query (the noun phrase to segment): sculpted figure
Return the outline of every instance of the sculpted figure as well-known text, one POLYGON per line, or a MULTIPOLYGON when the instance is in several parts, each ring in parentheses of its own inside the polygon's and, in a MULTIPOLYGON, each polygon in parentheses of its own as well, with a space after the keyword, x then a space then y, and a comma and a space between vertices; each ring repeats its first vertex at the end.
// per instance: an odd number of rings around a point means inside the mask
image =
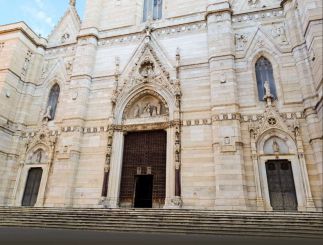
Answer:
POLYGON ((265 81, 264 85, 265 93, 265 97, 272 97, 270 87, 269 81, 265 81))
POLYGON ((259 2, 259 0, 248 0, 248 4, 253 7, 256 7, 259 2))
POLYGON ((44 118, 45 121, 46 119, 49 120, 52 118, 51 115, 51 106, 49 105, 46 110, 46 114, 45 112, 43 119, 44 118))
POLYGON ((138 118, 140 115, 140 109, 139 105, 136 105, 135 109, 134 110, 134 118, 138 118))
POLYGON ((36 153, 35 159, 35 163, 41 163, 42 159, 42 151, 40 150, 39 149, 36 153))
POLYGON ((275 138, 273 142, 273 147, 274 153, 279 153, 280 151, 279 145, 276 140, 275 138))

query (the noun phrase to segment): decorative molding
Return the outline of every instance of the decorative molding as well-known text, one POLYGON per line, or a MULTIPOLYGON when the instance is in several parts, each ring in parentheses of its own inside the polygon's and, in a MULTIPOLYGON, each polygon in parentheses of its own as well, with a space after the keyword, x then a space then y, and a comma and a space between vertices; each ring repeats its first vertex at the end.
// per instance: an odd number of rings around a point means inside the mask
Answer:
POLYGON ((268 19, 280 17, 284 17, 284 12, 282 8, 275 8, 277 9, 264 10, 260 10, 256 12, 252 12, 234 15, 233 14, 232 21, 234 23, 238 23, 254 21, 266 20, 268 19))

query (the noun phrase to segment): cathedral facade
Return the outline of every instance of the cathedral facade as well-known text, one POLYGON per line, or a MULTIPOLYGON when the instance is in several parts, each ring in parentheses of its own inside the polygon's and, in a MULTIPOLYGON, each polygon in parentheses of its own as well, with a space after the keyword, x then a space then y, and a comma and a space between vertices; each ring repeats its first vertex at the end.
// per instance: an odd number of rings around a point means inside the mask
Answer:
POLYGON ((88 0, 83 20, 79 18, 74 1, 70 1, 68 9, 47 39, 38 36, 23 22, 0 26, 0 206, 9 206, 115 208, 160 208, 271 211, 323 211, 322 113, 322 1, 315 0, 88 0))

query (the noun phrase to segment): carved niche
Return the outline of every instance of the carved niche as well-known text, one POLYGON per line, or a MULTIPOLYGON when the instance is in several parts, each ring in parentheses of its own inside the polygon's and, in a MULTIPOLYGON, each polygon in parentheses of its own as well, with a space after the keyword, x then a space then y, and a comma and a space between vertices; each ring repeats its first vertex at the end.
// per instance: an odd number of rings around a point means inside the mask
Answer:
POLYGON ((46 153, 44 149, 40 148, 39 148, 34 151, 30 152, 28 156, 27 155, 27 159, 26 163, 29 164, 44 164, 48 163, 49 159, 47 158, 49 157, 47 153, 46 153))

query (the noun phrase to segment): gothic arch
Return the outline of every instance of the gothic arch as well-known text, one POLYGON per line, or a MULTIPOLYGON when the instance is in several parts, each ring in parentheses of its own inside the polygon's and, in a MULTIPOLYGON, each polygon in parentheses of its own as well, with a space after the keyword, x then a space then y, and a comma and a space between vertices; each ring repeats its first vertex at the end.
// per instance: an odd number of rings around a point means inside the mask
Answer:
MULTIPOLYGON (((314 210, 313 204, 312 197, 309 183, 305 160, 299 157, 297 144, 293 135, 289 132, 285 132, 284 130, 276 128, 272 128, 263 132, 260 136, 255 139, 255 144, 257 157, 253 157, 257 195, 257 200, 261 200, 261 202, 257 204, 265 210, 272 211, 271 202, 270 202, 268 182, 266 168, 266 164, 268 161, 280 159, 281 160, 286 160, 290 162, 292 167, 292 172, 295 186, 298 205, 298 211, 314 210), (288 147, 288 152, 283 152, 278 148, 277 153, 273 148, 273 152, 265 152, 265 144, 272 138, 279 140, 288 147)), ((280 142, 278 147, 281 147, 280 142)))
POLYGON ((30 149, 28 151, 26 156, 25 164, 48 164, 50 160, 49 158, 50 156, 49 151, 50 153, 50 151, 49 147, 42 143, 38 143, 40 144, 37 144, 30 149), (38 154, 40 151, 41 155, 42 156, 37 156, 40 154, 38 154), (39 160, 37 159, 38 157, 39 159, 39 160))
POLYGON ((259 97, 257 83, 256 68, 256 64, 259 59, 263 57, 269 61, 271 63, 273 71, 273 76, 276 89, 277 96, 277 100, 279 104, 283 104, 284 98, 283 90, 282 89, 281 76, 281 72, 279 63, 277 61, 280 57, 275 53, 266 49, 267 48, 263 48, 248 58, 248 69, 252 71, 252 75, 254 87, 255 101, 259 102, 259 97))
POLYGON ((123 117, 124 113, 128 106, 143 94, 149 94, 154 96, 158 98, 165 103, 166 108, 167 106, 168 112, 169 120, 174 120, 176 116, 175 114, 176 108, 177 110, 176 103, 176 99, 172 92, 162 87, 157 84, 151 83, 147 83, 149 84, 140 84, 136 86, 132 89, 130 93, 124 94, 119 98, 116 104, 115 111, 115 120, 116 124, 122 124, 123 117))
POLYGON ((273 128, 265 131, 258 137, 256 141, 257 145, 257 150, 259 154, 264 154, 264 148, 266 141, 273 137, 276 137, 284 141, 288 147, 290 155, 291 154, 297 154, 297 147, 294 138, 291 134, 280 129, 273 128))

